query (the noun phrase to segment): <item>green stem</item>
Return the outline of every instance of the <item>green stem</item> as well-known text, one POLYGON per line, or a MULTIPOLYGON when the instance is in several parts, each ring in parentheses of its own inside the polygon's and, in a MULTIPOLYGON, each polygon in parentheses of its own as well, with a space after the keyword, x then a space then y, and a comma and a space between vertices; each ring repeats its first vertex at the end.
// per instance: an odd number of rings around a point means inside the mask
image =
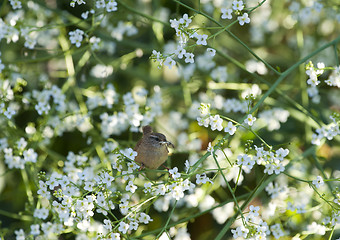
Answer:
POLYGON ((177 204, 177 200, 176 200, 172 209, 170 213, 166 223, 162 229, 159 233, 156 238, 157 239, 162 235, 164 231, 166 231, 167 228, 171 219, 171 217, 173 214, 177 204))
MULTIPOLYGON (((230 228, 230 227, 235 221, 239 215, 240 211, 242 213, 244 210, 253 199, 266 185, 264 182, 267 177, 267 175, 265 174, 259 183, 250 195, 245 201, 240 208, 238 212, 237 212, 231 217, 223 228, 215 238, 215 240, 219 240, 224 239, 224 236, 226 233, 230 228)), ((274 175, 270 177, 266 182, 268 182, 268 180, 272 179, 277 176, 274 175)))
POLYGON ((333 226, 330 234, 328 240, 331 240, 335 229, 335 226, 333 226))
POLYGON ((21 173, 23 180, 23 181, 25 185, 26 192, 28 199, 29 203, 33 206, 34 206, 34 201, 33 194, 31 189, 30 184, 27 173, 25 169, 21 169, 21 173))
POLYGON ((24 215, 19 214, 15 213, 8 212, 4 210, 0 209, 0 215, 5 216, 9 218, 25 221, 33 221, 34 218, 32 216, 24 215))
MULTIPOLYGON (((230 31, 228 30, 229 24, 228 27, 225 27, 220 23, 212 17, 205 13, 195 9, 183 3, 178 0, 172 0, 175 2, 183 6, 192 11, 205 17, 214 23, 222 28, 230 35, 250 53, 257 59, 262 62, 269 68, 274 72, 279 75, 280 75, 280 72, 279 72, 269 64, 252 51, 248 46, 235 35, 230 31)), ((264 0, 257 5, 257 6, 250 10, 250 12, 251 12, 263 4, 266 0, 264 0)))
POLYGON ((237 178, 234 189, 233 188, 233 192, 237 192, 236 191, 238 184, 240 176, 242 172, 242 168, 240 165, 239 170, 239 172, 237 178))
POLYGON ((126 4, 125 1, 117 0, 118 4, 122 6, 127 9, 127 10, 143 17, 152 21, 161 23, 166 26, 169 26, 170 28, 170 24, 168 22, 164 22, 156 18, 154 18, 154 17, 141 12, 136 10, 137 9, 135 5, 135 7, 131 7, 126 4))
MULTIPOLYGON (((223 202, 204 211, 193 214, 189 214, 191 215, 187 217, 179 220, 174 223, 172 223, 168 224, 168 229, 179 224, 187 222, 205 214, 209 213, 215 209, 223 206, 232 201, 233 200, 229 199, 223 202)), ((159 228, 157 229, 156 229, 140 235, 135 239, 144 239, 145 236, 152 235, 158 233, 164 228, 159 228)), ((238 201, 245 199, 248 195, 249 197, 249 193, 245 194, 244 194, 238 197, 237 198, 238 201)))
POLYGON ((250 111, 250 113, 254 112, 255 110, 259 108, 259 107, 264 101, 278 86, 285 78, 301 64, 305 62, 323 50, 339 42, 340 40, 340 34, 337 38, 330 42, 324 45, 318 49, 314 51, 305 57, 304 57, 294 64, 280 75, 278 79, 275 82, 269 89, 255 105, 250 111))
MULTIPOLYGON (((226 178, 224 173, 223 173, 219 164, 216 158, 215 154, 213 154, 213 157, 217 166, 218 166, 219 171, 227 186, 229 191, 233 198, 235 205, 236 205, 239 212, 242 217, 243 220, 244 218, 242 211, 243 210, 241 210, 236 197, 233 190, 229 184, 229 183, 226 178)), ((237 186, 237 183, 236 184, 237 186)))

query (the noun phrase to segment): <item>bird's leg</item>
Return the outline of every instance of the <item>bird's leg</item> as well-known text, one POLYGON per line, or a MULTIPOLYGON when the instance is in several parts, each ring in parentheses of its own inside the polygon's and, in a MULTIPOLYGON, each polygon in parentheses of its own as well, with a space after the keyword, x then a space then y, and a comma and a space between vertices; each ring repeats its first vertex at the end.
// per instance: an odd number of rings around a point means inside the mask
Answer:
POLYGON ((171 178, 172 179, 173 178, 172 175, 169 170, 170 170, 168 167, 163 164, 161 165, 168 171, 170 179, 171 178))
POLYGON ((167 171, 171 170, 169 168, 163 164, 162 165, 166 170, 167 168, 167 171))
POLYGON ((139 171, 143 170, 145 167, 146 166, 142 163, 141 162, 140 168, 137 170, 139 171))

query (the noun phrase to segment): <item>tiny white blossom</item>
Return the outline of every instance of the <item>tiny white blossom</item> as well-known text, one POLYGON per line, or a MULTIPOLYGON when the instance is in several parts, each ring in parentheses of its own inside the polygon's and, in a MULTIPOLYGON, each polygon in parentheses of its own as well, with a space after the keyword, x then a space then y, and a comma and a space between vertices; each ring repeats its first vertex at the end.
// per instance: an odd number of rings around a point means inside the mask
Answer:
POLYGON ((218 114, 214 116, 210 116, 210 120, 211 130, 215 130, 222 131, 223 129, 222 122, 223 124, 223 120, 218 114))
POLYGON ((89 11, 86 11, 82 13, 81 16, 83 19, 87 19, 89 14, 89 11))
POLYGON ((324 186, 324 182, 322 177, 321 176, 317 176, 317 178, 316 179, 312 181, 312 185, 313 183, 317 189, 318 188, 322 186, 323 184, 324 186))
POLYGON ((212 57, 214 57, 216 53, 216 50, 212 48, 207 48, 207 50, 208 54, 212 57))
POLYGON ((149 215, 142 212, 142 213, 139 214, 138 222, 139 221, 141 223, 147 224, 152 221, 154 220, 149 216, 149 215))
POLYGON ((138 153, 131 148, 127 148, 129 149, 120 150, 121 153, 126 157, 132 160, 134 160, 137 155, 137 154, 138 153))
POLYGON ((221 8, 221 14, 222 12, 221 18, 224 19, 232 19, 232 14, 233 10, 231 9, 221 8))
POLYGON ((196 44, 199 45, 207 45, 207 41, 206 41, 208 37, 208 35, 204 34, 202 35, 196 34, 197 41, 196 44))
POLYGON ((121 238, 120 239, 120 234, 118 233, 111 233, 111 240, 120 240, 121 238))
POLYGON ((236 239, 239 237, 241 237, 246 238, 247 234, 248 234, 249 230, 242 226, 240 227, 235 228, 237 229, 232 229, 231 231, 233 235, 233 238, 236 239))
POLYGON ((226 132, 230 135, 234 135, 235 131, 236 133, 236 127, 232 124, 233 123, 229 121, 227 125, 228 126, 224 128, 224 132, 226 132))
POLYGON ((237 157, 237 165, 241 166, 244 165, 242 166, 249 164, 247 163, 251 161, 251 157, 246 154, 239 154, 237 157))
POLYGON ((117 2, 114 0, 109 0, 106 5, 106 11, 108 12, 112 12, 117 11, 117 2))
POLYGON ((186 50, 183 48, 179 46, 180 47, 176 47, 178 48, 174 51, 175 55, 178 55, 176 56, 180 59, 182 59, 185 54, 186 54, 186 50))
POLYGON ((132 181, 129 181, 128 185, 126 187, 126 191, 131 191, 129 192, 134 193, 137 188, 136 184, 135 186, 132 181))
POLYGON ((250 114, 249 113, 247 117, 244 121, 247 125, 252 126, 255 121, 256 121, 256 117, 254 117, 250 114))
POLYGON ((30 226, 31 230, 30 234, 35 235, 39 235, 40 233, 40 228, 39 230, 40 226, 39 224, 34 224, 30 226))
POLYGON ((198 125, 201 126, 208 127, 210 123, 210 117, 204 117, 200 118, 202 117, 197 117, 198 125))
POLYGON ((80 30, 81 29, 77 29, 74 31, 69 32, 70 37, 69 38, 72 44, 75 44, 78 49, 81 45, 82 40, 83 40, 84 31, 80 30))
POLYGON ((212 154, 214 149, 211 144, 211 142, 208 143, 207 151, 211 153, 212 154))
POLYGON ((103 227, 107 230, 110 231, 112 231, 112 225, 110 220, 106 219, 104 219, 103 223, 104 223, 103 227))
POLYGON ((194 63, 194 54, 192 53, 185 53, 184 55, 185 57, 185 61, 184 59, 185 63, 194 63))
POLYGON ((122 221, 119 223, 119 226, 118 231, 122 232, 123 234, 127 234, 126 233, 129 229, 129 224, 126 223, 122 221))
POLYGON ((169 170, 169 174, 170 173, 172 178, 175 180, 179 178, 180 178, 181 174, 179 172, 178 174, 178 169, 179 168, 175 167, 174 168, 169 170))
POLYGON ((148 183, 144 183, 144 190, 142 190, 146 193, 153 191, 152 190, 152 185, 149 181, 148 183))
POLYGON ((182 18, 179 19, 179 23, 183 25, 184 28, 185 26, 185 28, 189 26, 189 25, 192 21, 188 16, 188 14, 184 14, 182 18))
POLYGON ((10 0, 10 3, 14 11, 16 9, 21 9, 22 7, 21 2, 18 0, 10 0))
POLYGON ((200 183, 204 184, 208 182, 213 183, 206 175, 206 173, 202 173, 204 174, 199 175, 201 174, 196 174, 196 184, 200 184, 200 183))
POLYGON ((172 66, 176 65, 176 63, 171 57, 167 57, 164 62, 164 65, 169 67, 169 69, 172 69, 172 66))
POLYGON ((240 11, 243 10, 244 6, 243 1, 241 0, 240 1, 234 0, 232 4, 233 9, 236 10, 240 11))
POLYGON ((238 17, 237 19, 238 19, 240 25, 244 25, 246 23, 250 23, 250 18, 249 18, 247 13, 242 14, 244 15, 238 17))

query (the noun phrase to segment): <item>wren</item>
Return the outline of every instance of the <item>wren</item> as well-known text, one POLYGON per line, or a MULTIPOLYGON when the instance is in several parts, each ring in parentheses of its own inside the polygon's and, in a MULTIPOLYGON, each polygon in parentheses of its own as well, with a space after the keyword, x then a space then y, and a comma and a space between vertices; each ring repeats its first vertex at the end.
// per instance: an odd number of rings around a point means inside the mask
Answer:
POLYGON ((146 167, 152 169, 156 169, 160 166, 167 160, 169 151, 168 150, 169 146, 173 148, 175 147, 171 142, 167 140, 165 135, 161 133, 157 133, 153 132, 152 127, 148 125, 142 128, 143 132, 143 137, 139 140, 134 149, 137 153, 135 161, 141 164, 141 168, 146 167))

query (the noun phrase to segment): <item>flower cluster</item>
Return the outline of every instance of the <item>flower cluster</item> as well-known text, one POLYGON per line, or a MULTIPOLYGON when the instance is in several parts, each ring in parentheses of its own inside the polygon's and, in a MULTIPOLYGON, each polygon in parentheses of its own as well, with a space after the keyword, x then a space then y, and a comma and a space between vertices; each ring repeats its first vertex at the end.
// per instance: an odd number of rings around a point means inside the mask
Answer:
MULTIPOLYGON (((317 63, 317 67, 314 67, 313 63, 310 61, 306 66, 306 74, 307 74, 309 78, 306 83, 310 86, 306 89, 310 98, 311 97, 313 102, 315 103, 319 103, 320 101, 320 97, 319 93, 318 86, 321 83, 319 79, 319 76, 323 74, 325 69, 326 69, 325 64, 322 62, 317 63)), ((330 75, 328 79, 324 81, 328 86, 340 88, 340 68, 338 67, 334 67, 333 70, 330 75)))
POLYGON ((81 29, 77 29, 74 31, 70 31, 69 34, 69 38, 71 43, 77 45, 75 46, 79 48, 81 45, 82 40, 83 42, 84 35, 84 31, 80 30, 81 29))
POLYGON ((221 18, 224 19, 232 19, 232 15, 233 11, 236 15, 240 15, 237 18, 238 21, 241 26, 245 24, 246 23, 250 23, 250 19, 247 12, 242 14, 243 9, 244 11, 245 5, 244 7, 244 2, 241 0, 240 1, 234 0, 232 3, 232 8, 221 8, 221 14, 222 12, 221 18))
MULTIPOLYGON (((0 239, 127 239, 131 238, 188 240, 207 235, 204 228, 197 227, 197 217, 211 226, 209 234, 224 239, 230 236, 247 239, 312 238, 318 240, 324 239, 327 234, 337 235, 340 221, 340 191, 335 187, 340 177, 340 172, 335 168, 337 156, 336 145, 324 140, 338 141, 340 114, 332 114, 330 124, 323 123, 331 111, 338 112, 340 77, 337 49, 340 39, 333 31, 340 22, 340 15, 333 6, 317 1, 303 1, 289 0, 280 2, 239 0, 223 1, 184 1, 176 1, 176 8, 166 1, 118 0, 69 0, 69 7, 57 1, 33 1, 11 0, 2 2, 0 22, 0 161, 1 174, 0 191, 7 196, 0 199, 0 220, 5 231, 0 231, 0 239), (169 150, 165 169, 149 169, 141 166, 135 160, 139 153, 133 150, 141 136, 142 126, 151 125, 154 132, 163 133, 176 147, 169 150), (306 78, 306 88, 296 87, 297 81, 306 78), (306 71, 299 71, 304 65, 306 71), (261 208, 253 203, 261 203, 261 208)), ((154 146, 166 152, 164 144, 154 146)))
POLYGON ((244 218, 243 225, 231 230, 234 239, 241 237, 248 239, 265 239, 272 233, 277 239, 275 229, 273 232, 273 228, 275 228, 275 225, 269 227, 267 223, 261 218, 259 213, 260 207, 251 205, 249 206, 249 210, 246 214, 242 214, 244 218))
POLYGON ((331 140, 338 135, 340 135, 340 120, 339 116, 332 117, 331 115, 330 119, 333 121, 331 123, 327 125, 320 128, 316 129, 316 133, 313 133, 312 138, 312 144, 316 145, 320 145, 322 140, 326 138, 327 140, 331 140))
POLYGON ((9 169, 14 169, 12 168, 20 169, 24 169, 26 163, 35 163, 37 162, 38 154, 31 148, 27 148, 27 142, 24 138, 20 138, 16 143, 16 147, 14 148, 9 147, 6 138, 2 139, 2 147, 1 149, 4 155, 4 160, 9 169))

